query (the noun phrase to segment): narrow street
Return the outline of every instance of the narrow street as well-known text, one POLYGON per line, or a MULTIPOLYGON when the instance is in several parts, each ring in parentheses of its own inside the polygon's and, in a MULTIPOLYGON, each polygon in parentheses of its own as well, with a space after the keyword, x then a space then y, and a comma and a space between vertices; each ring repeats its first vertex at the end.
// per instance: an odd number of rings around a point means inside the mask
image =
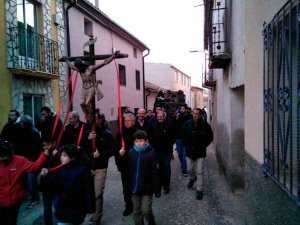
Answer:
MULTIPOLYGON (((188 178, 182 176, 179 165, 179 161, 175 153, 175 158, 172 162, 171 192, 167 195, 162 192, 162 197, 158 199, 154 198, 153 205, 154 214, 158 225, 244 225, 246 209, 243 190, 236 191, 232 193, 226 183, 224 177, 220 174, 213 149, 208 147, 208 155, 205 166, 205 180, 204 199, 199 201, 195 199, 196 192, 195 187, 191 190, 187 189, 188 178)), ((130 225, 134 224, 132 216, 126 217, 121 216, 124 208, 121 184, 120 179, 120 175, 114 163, 114 159, 111 157, 106 184, 104 200, 104 211, 101 225, 130 225)), ((19 215, 18 225, 33 225, 43 224, 42 215, 42 202, 38 207, 31 210, 26 209, 27 202, 25 202, 19 215)))

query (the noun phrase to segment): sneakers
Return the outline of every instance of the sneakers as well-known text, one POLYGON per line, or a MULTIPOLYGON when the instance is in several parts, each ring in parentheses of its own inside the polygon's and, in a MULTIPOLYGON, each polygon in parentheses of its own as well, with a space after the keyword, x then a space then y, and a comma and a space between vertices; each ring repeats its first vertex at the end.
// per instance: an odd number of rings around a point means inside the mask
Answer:
POLYGON ((38 201, 32 201, 28 204, 27 209, 32 209, 33 208, 40 203, 39 199, 38 201))
POLYGON ((202 200, 203 198, 203 191, 197 191, 196 194, 196 199, 198 200, 202 200))
POLYGON ((196 181, 197 179, 193 180, 189 180, 189 182, 187 186, 190 190, 191 189, 196 181))
POLYGON ((129 215, 133 212, 133 208, 131 207, 125 207, 125 210, 123 212, 123 216, 125 217, 129 215))

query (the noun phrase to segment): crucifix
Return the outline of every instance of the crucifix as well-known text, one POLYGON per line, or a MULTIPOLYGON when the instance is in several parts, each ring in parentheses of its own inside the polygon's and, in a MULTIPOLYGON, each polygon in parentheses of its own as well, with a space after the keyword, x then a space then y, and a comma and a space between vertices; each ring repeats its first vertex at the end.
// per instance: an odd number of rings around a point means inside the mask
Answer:
POLYGON ((95 94, 98 101, 104 97, 101 91, 97 85, 102 84, 102 81, 96 79, 96 71, 102 67, 108 64, 115 58, 127 58, 129 55, 118 52, 112 54, 100 55, 94 55, 94 43, 98 40, 91 35, 89 41, 84 44, 84 47, 88 45, 89 47, 89 56, 83 56, 67 57, 63 56, 59 61, 67 62, 69 67, 78 71, 79 71, 82 80, 81 101, 80 105, 83 112, 86 116, 86 119, 89 124, 92 124, 94 122, 95 110, 95 94), (95 61, 100 59, 105 59, 102 63, 95 65, 95 61), (74 64, 73 64, 69 61, 74 61, 74 64), (89 63, 86 62, 88 59, 89 63))

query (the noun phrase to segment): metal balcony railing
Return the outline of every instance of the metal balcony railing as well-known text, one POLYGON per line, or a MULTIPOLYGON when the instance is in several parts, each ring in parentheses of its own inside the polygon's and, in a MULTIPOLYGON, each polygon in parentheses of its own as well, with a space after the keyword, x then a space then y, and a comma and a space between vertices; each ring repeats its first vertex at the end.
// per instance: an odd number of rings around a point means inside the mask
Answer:
POLYGON ((206 30, 206 34, 205 34, 208 38, 208 49, 210 53, 210 61, 211 59, 210 68, 225 68, 229 63, 231 59, 227 38, 228 21, 227 20, 228 15, 227 14, 227 0, 207 0, 206 3, 207 4, 206 9, 209 12, 206 12, 206 16, 205 20, 207 20, 206 24, 210 27, 206 30))
POLYGON ((33 31, 30 26, 28 29, 21 26, 9 28, 8 41, 8 67, 11 69, 24 69, 47 73, 55 75, 58 75, 59 71, 58 52, 58 43, 48 38, 33 31))

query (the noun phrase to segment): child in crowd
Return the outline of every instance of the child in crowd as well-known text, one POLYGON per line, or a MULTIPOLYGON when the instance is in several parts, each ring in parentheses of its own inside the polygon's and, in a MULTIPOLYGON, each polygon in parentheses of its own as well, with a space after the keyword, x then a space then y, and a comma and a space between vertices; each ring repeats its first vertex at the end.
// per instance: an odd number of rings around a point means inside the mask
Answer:
POLYGON ((134 209, 133 213, 135 225, 144 225, 144 216, 150 225, 155 225, 155 219, 152 210, 152 196, 155 192, 155 197, 159 198, 161 194, 158 178, 158 174, 156 154, 155 153, 152 146, 148 144, 148 140, 146 132, 139 130, 134 133, 133 137, 134 141, 134 147, 130 150, 128 154, 130 167, 130 178, 131 190, 133 194, 132 199, 134 209))
POLYGON ((0 216, 2 225, 17 225, 18 212, 23 201, 27 197, 27 193, 22 182, 23 181, 21 177, 24 173, 30 173, 37 172, 43 165, 47 158, 47 151, 46 151, 40 155, 36 162, 32 162, 21 156, 15 155, 14 156, 12 144, 4 140, 0 140, 0 216))
POLYGON ((91 174, 85 163, 81 162, 83 153, 82 149, 72 144, 70 145, 61 146, 60 153, 61 153, 60 158, 62 166, 54 171, 50 171, 44 167, 42 170, 42 175, 46 176, 49 182, 49 186, 54 192, 54 202, 55 214, 58 221, 58 225, 77 225, 83 223, 84 220, 87 214, 92 214, 95 210, 95 198, 93 182, 91 174))
MULTIPOLYGON (((53 190, 50 188, 48 178, 47 176, 41 176, 40 180, 40 184, 39 188, 42 193, 43 201, 44 217, 44 221, 45 225, 53 225, 52 209, 52 205, 54 194, 53 190)), ((49 155, 44 165, 45 168, 53 168, 59 165, 60 165, 60 160, 58 152, 55 148, 55 142, 50 138, 46 138, 46 137, 42 139, 42 141, 43 147, 45 151, 48 151, 49 155)))

